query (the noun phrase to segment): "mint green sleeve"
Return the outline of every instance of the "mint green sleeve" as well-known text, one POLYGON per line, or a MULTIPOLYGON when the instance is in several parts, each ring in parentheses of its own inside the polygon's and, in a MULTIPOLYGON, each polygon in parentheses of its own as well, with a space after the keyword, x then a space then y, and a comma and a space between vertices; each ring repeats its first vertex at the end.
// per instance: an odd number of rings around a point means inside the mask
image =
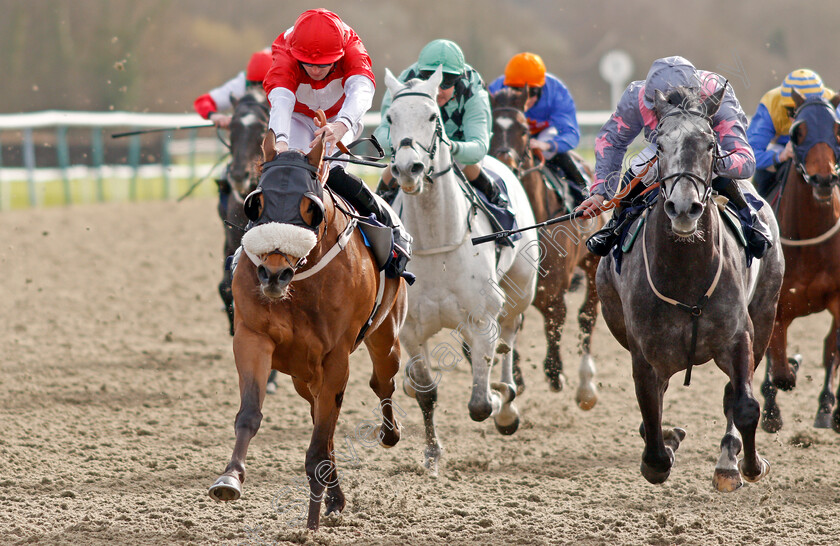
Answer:
POLYGON ((463 133, 466 141, 460 142, 453 142, 453 157, 460 163, 466 165, 475 164, 482 160, 488 151, 491 137, 491 110, 488 92, 481 86, 466 103, 463 120, 463 133))
POLYGON ((378 127, 375 129, 373 134, 387 155, 392 155, 390 143, 390 126, 386 118, 387 111, 390 107, 392 100, 392 98, 390 90, 386 90, 382 102, 380 111, 381 117, 378 127))

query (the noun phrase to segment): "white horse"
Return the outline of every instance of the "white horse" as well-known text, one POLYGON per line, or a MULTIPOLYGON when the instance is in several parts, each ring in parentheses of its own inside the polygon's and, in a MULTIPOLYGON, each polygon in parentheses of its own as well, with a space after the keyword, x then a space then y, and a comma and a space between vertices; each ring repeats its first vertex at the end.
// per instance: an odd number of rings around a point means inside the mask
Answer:
MULTIPOLYGON (((470 237, 492 233, 491 223, 483 213, 477 213, 465 195, 467 182, 456 173, 436 100, 437 91, 442 78, 440 67, 428 81, 415 80, 402 84, 386 69, 385 81, 394 99, 387 113, 390 125, 390 138, 394 152, 390 167, 402 190, 393 206, 413 236, 415 248, 410 270, 417 275, 417 283, 410 289, 407 320, 400 334, 401 344, 409 356, 404 383, 405 393, 416 398, 423 413, 426 434, 425 467, 436 475, 442 450, 435 428, 434 419, 438 383, 444 374, 439 371, 432 378, 431 365, 435 361, 444 372, 462 360, 460 350, 462 342, 470 349, 473 375, 472 395, 468 405, 471 418, 480 422, 493 415, 497 429, 503 434, 513 434, 519 426, 519 412, 512 402, 516 391, 512 370, 515 337, 522 323, 522 315, 534 299, 539 259, 536 231, 526 231, 513 247, 503 247, 498 257, 493 245, 472 246, 470 237), (443 328, 454 329, 452 342, 439 343, 430 351, 427 341, 443 328), (490 372, 497 352, 501 361, 501 382, 490 383, 490 372)), ((497 160, 487 156, 483 161, 484 167, 502 176, 507 186, 511 205, 521 226, 534 224, 534 217, 524 190, 515 175, 497 160)))

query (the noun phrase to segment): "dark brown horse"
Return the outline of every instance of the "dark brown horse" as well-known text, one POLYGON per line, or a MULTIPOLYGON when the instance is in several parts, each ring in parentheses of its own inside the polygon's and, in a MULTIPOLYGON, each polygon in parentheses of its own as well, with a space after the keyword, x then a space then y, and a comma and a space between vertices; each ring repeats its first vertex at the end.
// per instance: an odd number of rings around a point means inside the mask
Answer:
MULTIPOLYGON (((232 256, 240 246, 244 228, 248 221, 244 214, 243 203, 246 196, 255 189, 259 179, 258 167, 262 156, 262 144, 268 120, 268 103, 264 93, 260 90, 252 90, 241 98, 233 101, 233 112, 230 124, 230 146, 231 160, 227 168, 225 186, 221 190, 227 194, 227 199, 220 202, 219 213, 224 223, 225 237, 223 252, 225 257, 232 256)), ((231 289, 231 273, 226 266, 218 287, 220 295, 224 303, 229 320, 230 334, 234 335, 234 323, 233 300, 231 289)))
MULTIPOLYGON (((579 350, 582 357, 579 372, 580 381, 575 400, 583 410, 591 409, 597 403, 597 392, 593 379, 595 371, 594 363, 590 354, 591 336, 598 314, 598 297, 595 282, 595 277, 600 257, 589 252, 585 244, 586 236, 603 225, 604 219, 600 216, 586 225, 590 230, 583 233, 581 224, 563 223, 544 228, 539 233, 541 256, 536 296, 533 304, 543 315, 547 349, 543 370, 553 391, 562 391, 566 381, 560 349, 560 342, 567 311, 565 295, 570 286, 575 268, 580 267, 586 274, 586 296, 578 314, 580 330, 579 350)), ((494 123, 490 154, 509 166, 521 180, 538 223, 566 213, 565 204, 554 191, 548 188, 541 165, 537 163, 529 145, 530 131, 524 112, 527 92, 509 88, 504 88, 491 98, 494 123)), ((592 176, 591 169, 586 165, 587 173, 592 176)))
POLYGON ((334 456, 334 433, 349 375, 349 355, 364 341, 374 365, 370 385, 379 398, 384 422, 377 433, 380 444, 390 448, 400 439, 400 426, 395 418, 391 402, 400 361, 398 333, 406 317, 406 288, 402 279, 385 278, 355 226, 355 220, 339 211, 331 192, 324 192, 323 144, 318 145, 306 156, 294 150, 275 156, 273 132, 269 131, 264 144, 265 159, 259 189, 246 200, 245 211, 256 225, 243 237, 243 255, 235 269, 232 288, 235 305, 234 355, 239 378, 241 405, 235 421, 235 444, 231 461, 208 492, 213 499, 228 501, 239 499, 245 476, 245 458, 250 441, 260 427, 266 380, 272 368, 291 376, 296 391, 310 403, 314 428, 305 463, 310 492, 307 527, 318 529, 321 503, 325 491, 326 513, 339 512, 345 507, 334 456))
POLYGON ((630 352, 636 394, 643 421, 640 431, 645 443, 640 471, 651 484, 667 480, 685 430, 662 427, 664 396, 672 375, 712 360, 729 378, 722 401, 727 424, 712 482, 718 491, 731 491, 743 485, 742 478, 754 482, 766 475, 770 465, 759 456, 755 442, 761 407, 751 391, 755 365, 765 352, 771 334, 784 268, 775 220, 767 205, 756 212, 772 227, 774 243, 761 260, 754 260, 748 267, 744 247, 727 224, 710 192, 715 162, 719 157, 712 121, 726 90, 724 86, 707 98, 692 89, 676 88, 667 97, 657 90, 655 103, 660 192, 653 205, 642 218, 641 234, 629 252, 624 255, 620 274, 616 272, 614 255, 608 255, 599 264, 597 279, 604 319, 617 340, 630 352), (743 448, 742 460, 736 458, 743 448))
POLYGON ((795 318, 827 310, 832 314, 832 324, 824 342, 823 363, 825 370, 825 382, 818 401, 818 408, 814 426, 820 428, 831 428, 840 433, 840 408, 835 408, 837 398, 831 389, 840 361, 838 326, 840 322, 840 197, 838 166, 840 150, 840 124, 834 111, 840 101, 840 95, 835 95, 831 102, 818 99, 804 99, 794 91, 793 96, 797 109, 791 137, 795 152, 795 165, 782 183, 777 211, 786 267, 774 328, 767 354, 767 372, 761 389, 765 399, 762 426, 767 432, 776 432, 782 428, 781 414, 776 401, 777 389, 790 390, 795 386, 799 357, 788 359, 786 352, 788 327, 795 318))

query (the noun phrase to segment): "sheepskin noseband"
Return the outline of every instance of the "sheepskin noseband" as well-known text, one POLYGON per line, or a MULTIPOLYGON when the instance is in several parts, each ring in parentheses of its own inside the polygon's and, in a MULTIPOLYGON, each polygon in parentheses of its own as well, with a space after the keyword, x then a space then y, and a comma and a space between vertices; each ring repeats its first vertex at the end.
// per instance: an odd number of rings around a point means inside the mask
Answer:
POLYGON ((311 166, 303 155, 296 152, 286 152, 276 159, 263 165, 263 171, 258 188, 245 199, 244 208, 252 226, 243 237, 242 242, 246 251, 257 255, 278 250, 286 254, 298 257, 305 257, 316 244, 316 234, 324 218, 323 189, 317 178, 317 170, 311 166), (301 202, 306 197, 314 208, 311 223, 307 222, 301 214, 301 202))

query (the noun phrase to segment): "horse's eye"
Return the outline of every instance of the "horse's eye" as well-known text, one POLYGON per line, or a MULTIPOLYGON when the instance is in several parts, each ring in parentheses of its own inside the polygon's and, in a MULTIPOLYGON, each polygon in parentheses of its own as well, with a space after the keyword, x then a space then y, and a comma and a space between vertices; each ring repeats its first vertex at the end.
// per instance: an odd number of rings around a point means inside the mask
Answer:
POLYGON ((386 120, 390 125, 392 122, 392 120, 390 115, 386 115, 386 120))
POLYGON ((715 143, 714 142, 710 142, 707 147, 708 150, 710 151, 714 149, 715 145, 715 143))
POLYGON ((436 116, 436 114, 432 114, 429 119, 430 122, 435 120, 436 116))

